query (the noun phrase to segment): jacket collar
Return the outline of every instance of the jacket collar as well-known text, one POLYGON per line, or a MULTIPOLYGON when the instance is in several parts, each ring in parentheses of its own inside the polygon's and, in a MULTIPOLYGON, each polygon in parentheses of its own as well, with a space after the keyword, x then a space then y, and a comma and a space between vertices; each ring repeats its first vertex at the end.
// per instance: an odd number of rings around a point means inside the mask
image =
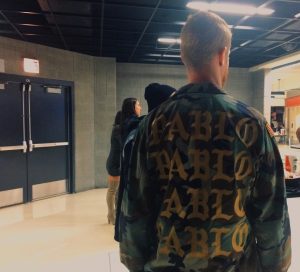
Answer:
POLYGON ((198 93, 217 94, 225 94, 225 91, 218 89, 213 83, 209 82, 205 82, 199 84, 191 83, 187 85, 184 86, 176 92, 173 96, 174 97, 178 95, 180 96, 185 94, 198 93))

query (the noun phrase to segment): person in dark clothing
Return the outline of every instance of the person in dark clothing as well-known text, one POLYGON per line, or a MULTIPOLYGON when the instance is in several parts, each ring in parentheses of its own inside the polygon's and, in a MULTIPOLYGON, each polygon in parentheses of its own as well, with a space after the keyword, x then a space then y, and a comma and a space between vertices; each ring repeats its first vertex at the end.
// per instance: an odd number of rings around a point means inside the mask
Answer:
POLYGON ((121 168, 120 164, 121 144, 122 146, 121 139, 121 133, 120 129, 121 117, 121 111, 118 111, 115 118, 111 135, 111 146, 108 158, 107 157, 106 167, 108 174, 108 188, 106 198, 108 209, 108 213, 107 218, 109 224, 115 224, 115 209, 117 196, 116 192, 119 185, 121 168))
POLYGON ((130 125, 131 121, 135 120, 141 113, 141 107, 139 101, 135 98, 126 98, 123 102, 122 106, 122 110, 117 113, 111 137, 111 149, 108 157, 106 166, 108 174, 108 189, 106 199, 107 199, 108 213, 107 217, 109 224, 115 224, 116 210, 118 194, 118 189, 120 181, 121 163, 121 153, 124 141, 122 140, 127 138, 126 137, 130 130, 130 125))
MULTIPOLYGON (((126 137, 123 145, 122 158, 122 166, 120 184, 118 194, 118 198, 116 215, 115 236, 115 240, 119 242, 121 235, 120 228, 123 223, 123 219, 121 211, 121 206, 123 194, 124 189, 127 183, 128 177, 128 171, 130 167, 130 162, 132 146, 134 141, 138 125, 143 120, 145 116, 140 117, 132 116, 126 124, 126 128, 124 129, 126 137)), ((158 83, 153 83, 146 86, 144 96, 147 102, 148 106, 148 113, 157 107, 162 103, 168 99, 176 90, 172 87, 167 85, 163 85, 158 83)))
POLYGON ((116 217, 116 211, 118 195, 118 190, 120 182, 121 162, 121 154, 124 143, 127 136, 130 131, 135 127, 135 123, 138 122, 138 119, 141 113, 141 106, 139 101, 135 98, 130 97, 125 99, 122 104, 122 110, 117 113, 116 119, 118 115, 118 126, 113 128, 112 135, 112 141, 111 151, 107 161, 107 170, 109 174, 109 186, 107 194, 108 216, 108 223, 115 225, 116 217), (116 175, 110 175, 112 169, 116 175))

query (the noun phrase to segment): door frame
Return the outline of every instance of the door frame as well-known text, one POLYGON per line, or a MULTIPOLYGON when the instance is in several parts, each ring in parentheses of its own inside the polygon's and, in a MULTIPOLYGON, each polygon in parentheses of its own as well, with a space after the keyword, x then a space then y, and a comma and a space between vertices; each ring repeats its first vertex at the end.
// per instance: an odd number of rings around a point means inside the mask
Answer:
POLYGON ((14 82, 23 83, 30 82, 35 84, 39 84, 47 86, 62 86, 66 88, 67 92, 67 99, 68 105, 66 114, 68 115, 69 127, 68 131, 69 141, 69 151, 68 158, 69 156, 68 167, 69 180, 68 185, 68 193, 75 193, 75 149, 74 145, 75 141, 75 135, 74 126, 75 122, 74 117, 75 119, 74 108, 74 82, 72 81, 61 80, 44 78, 22 75, 11 74, 5 73, 0 73, 0 84, 5 84, 8 82, 14 82))

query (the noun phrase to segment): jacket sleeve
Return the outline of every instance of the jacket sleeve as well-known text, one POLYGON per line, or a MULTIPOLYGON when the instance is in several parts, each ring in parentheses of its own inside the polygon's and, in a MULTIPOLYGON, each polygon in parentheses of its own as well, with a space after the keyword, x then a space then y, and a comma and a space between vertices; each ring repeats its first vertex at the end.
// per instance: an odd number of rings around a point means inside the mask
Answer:
POLYGON ((256 174, 256 179, 252 189, 249 204, 247 208, 247 215, 253 229, 255 238, 257 245, 257 250, 261 266, 263 272, 284 272, 288 270, 291 262, 291 235, 289 217, 286 196, 286 192, 283 167, 281 157, 274 138, 267 124, 263 128, 261 140, 261 155, 259 159, 256 174))
POLYGON ((121 261, 131 272, 144 271, 144 266, 152 254, 153 248, 153 244, 156 240, 155 230, 150 228, 153 227, 153 212, 150 206, 151 200, 153 196, 152 190, 149 185, 147 172, 146 143, 145 126, 144 122, 141 121, 133 146, 128 175, 128 182, 125 187, 121 206, 122 218, 122 222, 120 222, 121 237, 120 240, 120 253, 121 261))

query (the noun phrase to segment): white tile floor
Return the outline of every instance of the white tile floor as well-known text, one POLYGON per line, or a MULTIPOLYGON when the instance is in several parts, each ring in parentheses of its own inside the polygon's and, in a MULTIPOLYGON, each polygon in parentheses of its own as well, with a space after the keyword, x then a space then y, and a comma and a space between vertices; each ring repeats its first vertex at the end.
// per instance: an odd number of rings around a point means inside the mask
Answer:
MULTIPOLYGON (((113 227, 106 223, 106 214, 105 189, 98 189, 72 195, 67 195, 2 209, 0 209, 0 272, 7 272, 78 272, 126 272, 125 267, 119 262, 118 245, 113 239, 113 227)), ((298 214, 300 203, 300 198, 288 199, 291 219, 292 231, 293 262, 289 272, 300 272, 300 218, 298 214)))

